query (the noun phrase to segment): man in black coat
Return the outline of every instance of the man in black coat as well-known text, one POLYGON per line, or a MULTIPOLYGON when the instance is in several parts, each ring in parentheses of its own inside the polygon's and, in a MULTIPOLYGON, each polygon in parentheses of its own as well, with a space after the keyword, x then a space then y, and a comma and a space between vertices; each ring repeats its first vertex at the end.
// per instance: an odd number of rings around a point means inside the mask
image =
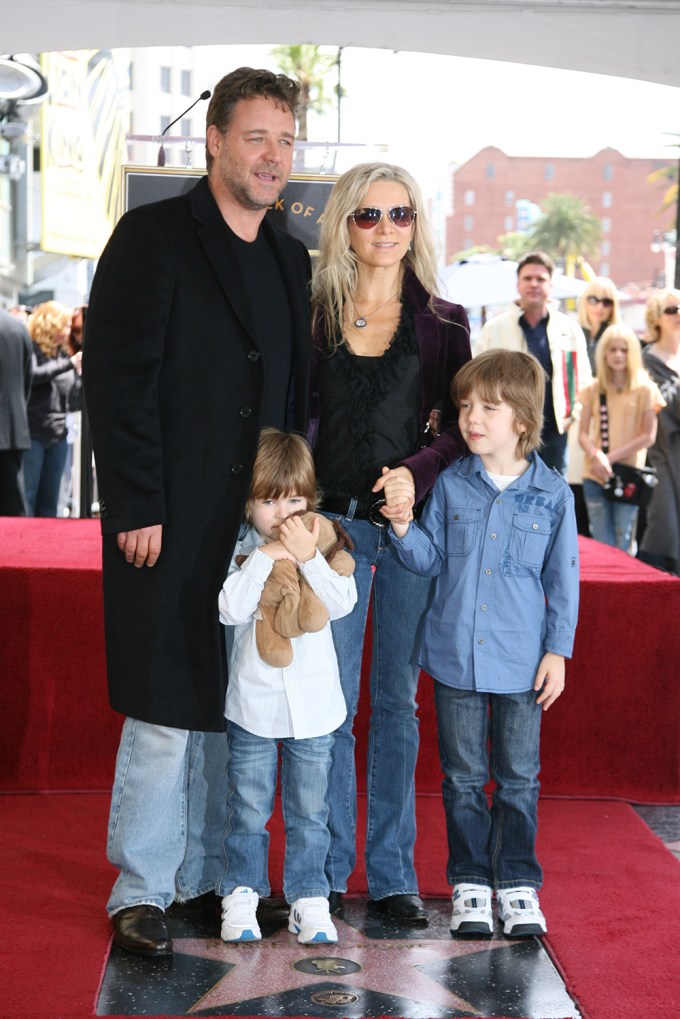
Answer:
POLYGON ((222 739, 227 673, 223 633, 218 621, 217 600, 239 530, 261 427, 305 430, 310 346, 308 291, 309 255, 302 244, 264 220, 267 207, 274 203, 290 176, 299 85, 283 75, 241 67, 218 82, 208 109, 206 131, 207 174, 188 195, 140 207, 123 216, 101 257, 90 295, 84 379, 98 479, 103 540, 104 604, 110 703, 126 716, 117 761, 109 829, 108 856, 120 872, 108 904, 117 943, 133 952, 157 956, 173 951, 164 912, 174 899, 186 900, 213 888, 222 856, 217 849, 197 867, 188 858, 202 840, 206 857, 221 832, 205 788, 219 751, 208 742, 222 739))
POLYGON ((31 388, 32 370, 32 344, 26 328, 20 320, 4 310, 0 309, 0 516, 26 516, 26 508, 21 467, 23 450, 29 449, 31 445, 27 416, 27 403, 31 388))

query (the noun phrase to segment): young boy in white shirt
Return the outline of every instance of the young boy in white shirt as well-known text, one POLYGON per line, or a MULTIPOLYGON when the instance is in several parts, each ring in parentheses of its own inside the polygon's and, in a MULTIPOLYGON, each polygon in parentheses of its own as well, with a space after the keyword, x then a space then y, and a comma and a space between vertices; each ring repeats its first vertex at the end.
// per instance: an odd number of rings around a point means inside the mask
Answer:
POLYGON ((220 621, 235 627, 225 708, 228 747, 228 825, 225 839, 226 871, 217 891, 222 897, 222 940, 250 941, 262 938, 256 914, 258 896, 269 896, 267 824, 274 808, 279 743, 281 747, 281 793, 286 836, 283 892, 290 907, 289 928, 302 944, 337 942, 337 931, 330 917, 328 901, 329 887, 324 868, 330 842, 326 793, 334 731, 347 716, 329 622, 321 631, 292 638, 293 660, 287 667, 272 667, 257 654, 256 623, 263 586, 278 559, 292 560, 328 611, 330 621, 351 612, 357 598, 354 578, 341 576, 330 567, 317 548, 319 520, 309 532, 299 515, 319 505, 312 452, 303 437, 268 428, 262 431, 246 509, 247 530, 240 536, 219 600, 220 621), (239 567, 236 558, 248 556, 239 567))
POLYGON ((451 932, 456 935, 489 936, 493 933, 492 898, 494 889, 505 936, 524 937, 546 934, 547 926, 537 898, 543 876, 536 855, 540 717, 563 692, 566 658, 571 656, 577 618, 579 581, 577 532, 572 492, 565 480, 538 457, 546 377, 536 358, 526 353, 492 349, 464 365, 451 382, 452 397, 459 410, 459 429, 471 452, 441 472, 419 523, 392 520, 394 547, 401 561, 416 573, 436 577, 432 602, 426 618, 418 662, 434 679, 449 854, 447 878, 453 886, 451 932), (489 808, 485 787, 491 776, 496 783, 489 808))

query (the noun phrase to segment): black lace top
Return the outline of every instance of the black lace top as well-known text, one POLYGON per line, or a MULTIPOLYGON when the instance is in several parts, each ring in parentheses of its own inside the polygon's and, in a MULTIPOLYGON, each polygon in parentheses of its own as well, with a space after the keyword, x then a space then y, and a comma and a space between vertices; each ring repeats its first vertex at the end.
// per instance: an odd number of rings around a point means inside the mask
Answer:
POLYGON ((320 369, 320 402, 322 410, 315 454, 319 484, 327 497, 367 497, 383 466, 392 467, 416 451, 419 436, 420 362, 412 309, 404 303, 396 332, 385 354, 376 357, 356 356, 345 343, 333 353, 323 356, 320 369))

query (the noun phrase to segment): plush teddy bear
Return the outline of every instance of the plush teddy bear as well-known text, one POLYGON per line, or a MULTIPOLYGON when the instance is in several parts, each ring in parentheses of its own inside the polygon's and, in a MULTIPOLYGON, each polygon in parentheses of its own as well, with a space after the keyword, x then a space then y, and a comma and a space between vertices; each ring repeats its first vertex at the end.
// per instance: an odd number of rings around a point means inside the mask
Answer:
MULTIPOLYGON (((256 644, 259 655, 264 662, 275 667, 283 667, 291 664, 293 657, 291 638, 307 633, 320 631, 329 621, 328 611, 299 570, 296 564, 289 560, 279 560, 274 562, 271 572, 264 585, 259 604, 260 616, 256 621, 256 644)), ((352 576, 355 566, 353 558, 346 549, 354 549, 351 539, 338 522, 315 513, 309 512, 302 515, 302 520, 311 532, 314 518, 320 520, 320 532, 317 547, 334 571, 342 576, 352 576)))

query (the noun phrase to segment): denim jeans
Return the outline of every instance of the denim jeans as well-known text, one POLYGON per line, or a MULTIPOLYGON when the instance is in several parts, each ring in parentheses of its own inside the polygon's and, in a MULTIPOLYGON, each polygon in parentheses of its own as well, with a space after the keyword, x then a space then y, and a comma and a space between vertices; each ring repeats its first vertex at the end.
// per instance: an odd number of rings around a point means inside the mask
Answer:
POLYGON ((108 832, 108 860, 121 871, 112 890, 107 908, 110 915, 128 906, 148 903, 166 909, 174 900, 185 901, 214 889, 223 871, 224 798, 227 750, 225 734, 193 732, 155 725, 127 718, 123 727, 116 765, 108 832))
POLYGON ((537 815, 540 728, 542 709, 536 702, 537 693, 533 690, 516 694, 490 694, 452 688, 435 681, 435 695, 441 763, 444 774, 443 793, 449 852, 446 877, 450 883, 479 883, 502 889, 519 885, 541 888, 542 873, 535 854, 537 815), (490 806, 484 789, 490 774, 496 784, 490 806))
POLYGON ((31 438, 31 448, 24 451, 23 458, 24 491, 29 516, 40 517, 56 517, 61 479, 64 472, 68 450, 66 436, 60 441, 48 443, 31 438))
POLYGON ((270 896, 268 869, 269 832, 266 827, 274 808, 278 762, 278 745, 281 744, 281 797, 285 831, 285 845, 283 891, 288 904, 302 897, 328 897, 329 889, 324 867, 330 841, 326 795, 333 734, 303 739, 283 738, 279 740, 252 734, 230 721, 226 731, 229 749, 226 835, 224 841, 226 865, 219 887, 219 894, 224 897, 241 885, 253 888, 261 896, 270 896))
POLYGON ((554 430, 546 430, 542 435, 543 446, 537 451, 544 462, 548 467, 553 468, 566 477, 568 462, 568 451, 567 447, 568 433, 561 434, 554 430))
POLYGON ((419 668, 415 660, 418 636, 431 585, 430 578, 419 577, 402 566, 391 547, 388 531, 375 528, 370 522, 326 514, 339 520, 354 541, 355 579, 359 598, 351 614, 331 624, 348 715, 342 726, 336 730, 328 794, 331 846, 325 870, 332 890, 344 892, 356 858, 356 780, 353 725, 358 706, 364 636, 369 603, 372 594, 372 657, 370 681, 371 716, 368 741, 367 780, 367 822, 365 858, 369 894, 376 900, 395 894, 417 894, 418 886, 413 857, 416 834, 415 807, 415 772, 419 742, 416 696, 419 668))
POLYGON ((627 552, 630 550, 631 540, 638 513, 638 506, 610 501, 606 497, 602 486, 596 482, 586 478, 583 483, 584 496, 588 512, 588 517, 591 537, 600 542, 627 552))

